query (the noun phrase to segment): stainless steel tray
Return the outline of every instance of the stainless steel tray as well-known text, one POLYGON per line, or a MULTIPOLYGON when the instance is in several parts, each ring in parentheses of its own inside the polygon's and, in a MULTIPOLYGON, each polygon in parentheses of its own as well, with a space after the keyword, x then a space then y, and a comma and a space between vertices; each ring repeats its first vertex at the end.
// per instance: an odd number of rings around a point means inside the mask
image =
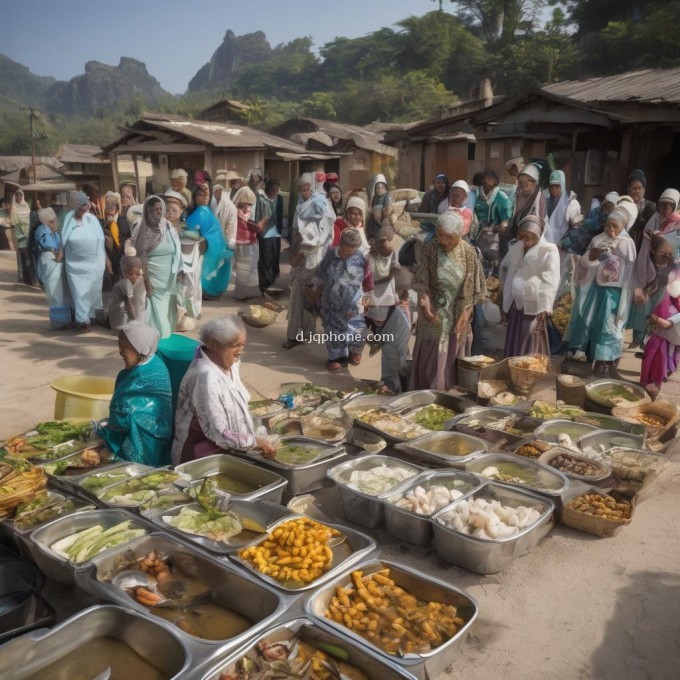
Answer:
POLYGON ((288 481, 284 496, 285 500, 297 495, 317 490, 323 486, 326 479, 326 473, 329 468, 341 462, 347 458, 346 448, 341 444, 333 444, 317 439, 300 436, 291 436, 281 438, 281 443, 285 445, 312 445, 322 450, 322 454, 307 464, 292 465, 273 460, 267 459, 260 455, 251 456, 261 466, 272 470, 288 481))
MULTIPOLYGON (((355 470, 368 470, 383 464, 394 467, 400 467, 412 470, 413 476, 423 471, 422 467, 387 456, 379 455, 367 455, 338 465, 328 470, 327 474, 330 479, 334 481, 339 491, 345 517, 349 520, 367 528, 374 529, 380 527, 384 522, 384 505, 379 499, 379 495, 371 496, 348 486, 350 475, 355 470)), ((385 489, 384 494, 391 490, 385 489)))
MULTIPOLYGON (((182 475, 182 479, 177 482, 178 487, 187 486, 191 481, 205 478, 219 473, 231 475, 236 479, 254 487, 253 491, 242 495, 231 494, 232 498, 243 500, 251 500, 260 499, 278 503, 282 501, 284 489, 287 485, 287 481, 280 475, 237 457, 220 453, 198 459, 176 466, 174 470, 182 475)), ((248 459, 252 460, 253 456, 248 455, 248 459)))
POLYGON ((611 468, 606 464, 600 461, 594 461, 585 456, 582 456, 568 449, 560 447, 555 447, 541 455, 537 462, 552 468, 551 462, 556 456, 563 455, 567 455, 584 462, 598 465, 602 468, 601 472, 595 475, 587 476, 560 470, 558 470, 568 478, 591 484, 601 482, 607 479, 611 476, 611 468))
POLYGON ((34 561, 38 566, 48 577, 65 584, 74 584, 74 572, 85 567, 89 563, 75 564, 70 562, 50 549, 51 545, 69 535, 96 525, 101 525, 106 529, 128 520, 132 521, 131 528, 144 529, 150 533, 154 528, 152 524, 124 510, 118 509, 102 509, 98 510, 85 511, 57 519, 33 531, 30 535, 30 551, 34 561))
MULTIPOLYGON (((299 593, 315 589, 321 585, 347 569, 354 564, 365 557, 376 548, 376 542, 367 535, 345 526, 336 524, 324 523, 325 525, 338 530, 347 538, 344 542, 332 548, 333 556, 332 568, 311 583, 294 587, 287 587, 276 580, 259 572, 246 561, 240 558, 237 553, 231 554, 229 558, 260 579, 273 586, 288 593, 299 593)), ((266 534, 249 545, 257 545, 267 539, 266 534)), ((288 520, 282 520, 279 524, 288 520)))
POLYGON ((618 380, 607 378, 592 381, 585 386, 587 397, 597 405, 610 409, 618 405, 612 402, 608 398, 601 396, 601 393, 612 387, 627 387, 638 399, 638 401, 630 400, 623 404, 636 405, 650 401, 649 396, 642 386, 638 384, 623 380, 618 380))
POLYGON ((452 488, 454 482, 461 482, 465 485, 460 490, 464 497, 479 488, 485 481, 473 474, 459 471, 432 471, 422 473, 416 477, 406 481, 380 497, 384 505, 385 522, 386 530, 397 539, 420 545, 429 543, 432 538, 432 528, 429 518, 437 512, 426 514, 419 514, 410 510, 396 506, 390 499, 397 497, 401 497, 419 485, 426 490, 432 485, 439 484, 452 488))
POLYGON ((588 456, 599 455, 613 448, 618 447, 640 449, 644 448, 645 436, 643 435, 629 434, 614 430, 599 430, 586 434, 579 438, 576 443, 583 452, 588 456))
POLYGON ((87 568, 76 573, 76 585, 96 597, 136 610, 157 620, 148 608, 140 604, 123 590, 105 579, 115 570, 117 562, 124 556, 132 560, 146 556, 150 551, 169 556, 175 566, 206 584, 215 594, 214 602, 231 610, 250 620, 252 624, 248 629, 232 637, 219 640, 211 640, 195 636, 177 628, 178 634, 196 651, 201 651, 195 655, 202 657, 223 653, 240 645, 271 623, 286 610, 286 603, 280 594, 227 563, 220 563, 173 539, 160 534, 149 534, 94 558, 87 568))
MULTIPOLYGON (((203 509, 197 504, 190 504, 175 507, 164 511, 160 511, 149 517, 150 521, 163 531, 173 534, 202 548, 218 555, 227 555, 252 542, 261 534, 246 530, 230 539, 228 543, 217 541, 192 533, 182 530, 166 523, 162 518, 168 516, 174 516, 180 513, 183 507, 187 507, 198 510, 203 509)), ((293 513, 284 506, 260 500, 252 501, 232 500, 229 505, 229 510, 241 517, 249 518, 267 529, 282 519, 293 516, 293 513)))
POLYGON ((285 620, 275 624, 240 649, 234 652, 214 665, 205 673, 196 678, 202 680, 220 680, 221 675, 263 641, 274 642, 289 640, 295 635, 312 644, 316 642, 341 648, 348 652, 348 663, 364 672, 368 678, 376 680, 406 680, 414 677, 389 660, 382 658, 366 646, 355 641, 335 631, 330 631, 315 625, 311 619, 302 617, 285 620))
MULTIPOLYGON (((115 458, 113 453, 101 444, 99 447, 87 447, 90 448, 99 448, 98 452, 101 458, 101 462, 98 466, 90 468, 84 468, 66 470, 64 474, 58 475, 52 474, 48 474, 50 485, 55 489, 73 493, 73 488, 70 484, 71 480, 86 473, 102 471, 111 466, 118 465, 121 461, 115 458)), ((79 457, 83 451, 68 455, 58 461, 51 461, 42 465, 43 467, 52 463, 57 462, 62 463, 71 459, 79 457)))
MULTIPOLYGON (((190 650, 180 637, 174 627, 164 621, 151 619, 131 610, 109 605, 97 605, 80 612, 53 628, 34 631, 9 642, 0 648, 0 664, 3 680, 23 680, 36 674, 66 656, 72 656, 82 662, 83 677, 95 677, 109 666, 116 668, 116 657, 97 659, 83 655, 78 656, 78 649, 85 643, 100 637, 110 637, 124 642, 144 659, 157 668, 170 680, 180 679, 193 665, 194 659, 190 650)), ((117 668, 118 677, 125 676, 125 669, 117 668)))
POLYGON ((100 471, 88 472, 84 474, 73 477, 67 479, 66 482, 72 486, 77 493, 83 494, 99 502, 96 492, 92 492, 83 486, 83 481, 105 474, 124 471, 128 478, 134 477, 156 469, 152 466, 144 465, 137 463, 131 463, 123 461, 108 467, 104 470, 100 471))
POLYGON ((557 470, 546 466, 529 458, 512 454, 496 453, 490 452, 475 459, 465 466, 466 471, 474 473, 483 477, 482 472, 487 466, 494 466, 500 463, 510 463, 518 465, 537 477, 537 484, 524 484, 488 479, 496 483, 554 498, 563 496, 568 489, 569 481, 566 476, 557 470))
POLYGON ((484 574, 493 574, 502 571, 516 558, 531 550, 555 525, 555 504, 549 499, 527 491, 522 491, 491 482, 488 482, 477 491, 445 508, 433 516, 432 521, 436 551, 442 559, 474 572, 484 574), (498 500, 501 504, 516 507, 522 505, 536 508, 541 514, 537 522, 521 531, 513 537, 495 540, 470 536, 443 525, 440 518, 463 500, 472 500, 480 497, 489 500, 498 500))
POLYGON ((474 401, 466 397, 453 395, 443 391, 433 390, 418 390, 405 393, 392 398, 388 402, 389 409, 406 415, 430 404, 436 404, 452 410, 461 415, 466 409, 475 407, 476 405, 474 401))
POLYGON ((458 432, 442 431, 437 431, 395 446, 397 450, 404 452, 418 460, 433 462, 446 467, 461 467, 486 451, 490 448, 490 443, 480 438, 458 432), (450 448, 464 447, 466 451, 465 455, 438 453, 426 448, 427 444, 436 441, 450 441, 450 448))
MULTIPOLYGON (((140 512, 142 501, 137 501, 127 504, 120 503, 105 499, 104 496, 118 489, 121 489, 133 479, 139 480, 141 483, 147 477, 151 476, 160 472, 167 473, 171 476, 176 475, 175 471, 164 468, 154 468, 141 474, 132 476, 118 482, 116 482, 97 491, 96 495, 97 501, 107 507, 118 507, 127 509, 134 512, 140 512)), ((175 480, 170 479, 164 483, 163 489, 176 490, 175 480)), ((162 491, 156 488, 157 493, 162 491)))
POLYGON ((574 442, 585 435, 595 432, 599 428, 583 423, 577 423, 573 421, 565 420, 551 420, 538 427, 535 432, 539 440, 542 433, 557 435, 564 433, 568 435, 574 442))
POLYGON ((422 600, 439 602, 457 607, 459 616, 465 620, 465 624, 450 640, 429 652, 421 654, 411 654, 401 657, 388 654, 361 636, 325 617, 328 606, 338 587, 347 587, 352 585, 350 575, 346 573, 321 588, 308 599, 305 606, 306 612, 323 628, 336 631, 393 663, 420 679, 434 679, 455 660, 458 651, 457 647, 464 639, 478 614, 477 603, 463 591, 447 583, 401 564, 385 561, 370 561, 355 566, 366 576, 385 569, 390 569, 390 576, 398 586, 422 600))

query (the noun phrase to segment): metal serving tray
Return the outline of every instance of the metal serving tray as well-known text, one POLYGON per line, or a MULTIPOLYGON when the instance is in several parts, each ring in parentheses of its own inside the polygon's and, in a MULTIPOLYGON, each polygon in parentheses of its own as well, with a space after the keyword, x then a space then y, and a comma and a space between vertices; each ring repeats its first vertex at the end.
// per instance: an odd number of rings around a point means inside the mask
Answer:
POLYGON ((611 476, 611 469, 608 465, 601 461, 595 461, 585 456, 580 455, 568 449, 560 447, 556 447, 540 455, 538 462, 548 467, 552 467, 551 462, 556 456, 563 455, 567 455, 581 461, 600 466, 602 470, 598 474, 587 476, 560 470, 553 468, 563 474, 570 479, 581 481, 590 484, 601 482, 607 479, 611 476))
MULTIPOLYGON (((29 460, 36 465, 41 465, 56 462, 77 453, 80 453, 87 449, 92 449, 100 447, 104 445, 103 440, 93 434, 89 439, 85 440, 73 439, 54 445, 47 450, 30 456, 29 460), (67 445, 75 447, 54 457, 45 458, 49 453, 67 445)), ((22 436, 31 436, 39 434, 36 430, 22 436)))
POLYGON ((514 454, 495 453, 490 452, 475 459, 465 466, 466 471, 482 476, 482 471, 489 466, 494 466, 500 463, 510 463, 518 465, 538 476, 539 482, 545 486, 534 486, 527 483, 524 484, 488 479, 502 485, 529 491, 548 497, 555 498, 563 496, 568 489, 569 481, 566 476, 557 470, 546 466, 532 459, 514 454))
POLYGON ((391 578, 400 587, 422 600, 439 602, 457 607, 459 616, 466 621, 462 627, 452 638, 430 652, 419 654, 411 654, 401 657, 388 654, 367 640, 341 625, 327 618, 325 612, 338 587, 347 587, 352 585, 351 576, 346 573, 319 589, 307 602, 305 606, 306 611, 320 627, 339 632, 359 645, 365 646, 382 658, 390 661, 416 677, 424 680, 436 678, 444 669, 455 661, 458 651, 458 646, 464 639, 477 616, 478 610, 476 602, 463 591, 443 581, 397 563, 385 561, 370 561, 355 566, 366 576, 389 568, 391 578))
POLYGON ((547 421, 536 429, 535 433, 540 440, 540 434, 544 433, 554 435, 558 435, 564 433, 568 434, 574 442, 585 435, 595 432, 599 428, 583 423, 578 423, 568 420, 558 420, 547 421))
POLYGON ((435 463, 440 466, 451 467, 462 467, 467 463, 482 454, 490 448, 490 442, 480 438, 458 432, 442 431, 435 431, 407 442, 394 446, 398 450, 404 452, 417 459, 435 463), (465 448, 465 455, 439 453, 428 449, 427 444, 441 441, 450 441, 452 450, 457 446, 465 448))
MULTIPOLYGON (((379 499, 379 495, 371 496, 348 486, 350 475, 355 470, 368 470, 383 464, 394 467, 400 467, 414 471, 413 476, 423 471, 422 467, 387 456, 381 455, 367 455, 338 465, 328 470, 327 474, 330 479, 334 481, 338 488, 345 516, 348 520, 370 529, 379 528, 384 522, 384 505, 379 499)), ((386 489, 385 494, 392 489, 386 489)))
POLYGON ((526 491, 522 491, 491 482, 488 482, 477 491, 443 509, 433 516, 432 521, 436 551, 442 559, 474 572, 484 574, 493 574, 502 571, 516 558, 531 550, 555 525, 555 505, 551 500, 526 491), (541 514, 537 521, 514 536, 502 539, 476 538, 447 527, 441 523, 441 517, 464 500, 469 501, 479 498, 490 500, 496 500, 504 505, 515 507, 522 505, 537 509, 541 514))
MULTIPOLYGON (((266 500, 276 503, 281 503, 284 490, 288 482, 280 475, 239 458, 221 453, 212 455, 201 458, 176 466, 175 471, 181 474, 183 478, 175 482, 177 486, 183 487, 188 486, 191 481, 202 479, 220 473, 229 475, 254 487, 253 491, 242 495, 232 494, 231 497, 243 500, 266 500)), ((253 460, 253 456, 248 456, 249 460, 253 460)))
POLYGON ((454 481, 463 482, 465 486, 460 490, 463 496, 473 492, 485 482, 475 475, 469 473, 456 471, 432 471, 422 473, 416 477, 406 481, 380 497, 384 505, 386 531, 398 539, 421 545, 429 543, 432 538, 432 528, 429 518, 437 512, 422 515, 407 509, 401 508, 392 503, 390 498, 401 497, 419 485, 426 490, 433 485, 440 484, 452 489, 454 481))
POLYGON ((76 584, 90 594, 150 616, 154 620, 162 620, 120 588, 103 579, 113 572, 123 556, 132 560, 146 556, 150 551, 169 556, 175 566, 179 567, 183 572, 204 582, 215 594, 214 602, 231 610, 250 620, 252 624, 247 630, 232 637, 219 640, 201 638, 176 628, 180 638, 185 639, 197 658, 211 657, 240 645, 271 623, 286 610, 286 602, 278 593, 227 563, 220 563, 173 539, 160 534, 149 534, 94 558, 87 568, 76 573, 76 584))
POLYGON ((201 676, 196 676, 202 680, 220 680, 221 674, 225 672, 234 664, 263 641, 271 642, 286 641, 298 634, 303 641, 313 644, 315 642, 340 648, 348 653, 347 663, 363 671, 367 677, 376 680, 402 680, 413 679, 412 675, 387 659, 382 658, 366 646, 334 631, 327 630, 314 624, 311 619, 301 617, 283 621, 267 629, 255 639, 216 664, 201 676))
MULTIPOLYGON (((213 540, 203 536, 185 531, 167 524, 162 517, 178 515, 184 506, 201 511, 201 506, 196 503, 179 506, 167 510, 160 511, 149 517, 150 521, 163 531, 176 535, 185 541, 189 541, 202 548, 218 555, 227 555, 232 553, 256 539, 261 534, 246 530, 230 539, 228 543, 213 540)), ((266 529, 283 519, 294 514, 284 506, 261 500, 253 501, 232 500, 229 505, 229 510, 239 516, 248 518, 261 525, 266 529)))
POLYGON ((575 417, 573 421, 581 423, 589 424, 599 428, 637 435, 645 435, 646 432, 644 424, 636 424, 623 421, 613 416, 595 412, 586 412, 581 415, 575 417))
MULTIPOLYGON (((107 507, 118 507, 127 509, 134 512, 139 512, 141 509, 142 501, 135 502, 128 504, 118 503, 103 498, 103 496, 122 487, 127 484, 133 479, 142 481, 147 477, 151 476, 160 472, 166 473, 177 474, 175 471, 165 468, 154 468, 139 475, 135 475, 109 485, 97 491, 96 496, 99 503, 107 507)), ((175 480, 168 480, 164 485, 163 489, 156 489, 155 491, 160 494, 164 490, 171 490, 176 492, 177 488, 175 484, 175 480)))
POLYGON ((644 447, 645 439, 644 435, 631 434, 613 430, 599 430, 587 434, 579 438, 576 443, 583 452, 589 457, 599 455, 611 449, 616 447, 640 449, 644 447))
POLYGON ((518 416, 523 415, 519 412, 510 408, 476 406, 466 410, 461 416, 457 417, 455 424, 474 428, 485 427, 511 415, 518 416))
POLYGON ((159 468, 154 468, 153 466, 143 465, 138 463, 120 462, 101 471, 88 472, 81 475, 69 478, 67 481, 75 491, 96 501, 100 502, 95 492, 89 490, 83 486, 83 481, 106 474, 117 472, 125 472, 126 476, 129 478, 141 475, 159 468))
POLYGON ((476 403, 472 400, 466 397, 453 395, 443 391, 433 390, 416 390, 418 391, 407 392, 401 395, 391 398, 388 403, 389 409, 395 412, 404 415, 408 415, 428 405, 436 404, 454 411, 458 414, 462 414, 467 409, 475 407, 476 403))
MULTIPOLYGON (((71 480, 84 474, 101 471, 111 466, 118 465, 121 461, 115 458, 113 453, 106 448, 105 446, 101 445, 98 452, 101 458, 100 465, 90 468, 70 468, 71 472, 67 469, 62 475, 49 474, 49 482, 52 487, 56 489, 73 493, 73 488, 70 484, 71 480)), ((58 461, 51 461, 42 465, 43 467, 52 463, 57 462, 61 463, 70 459, 79 457, 83 451, 68 455, 58 461)), ((91 449, 98 447, 87 447, 91 449)))
POLYGON ((294 496, 314 491, 324 486, 327 469, 343 461, 348 457, 345 447, 341 444, 335 444, 312 438, 300 436, 290 436, 281 438, 282 445, 310 445, 322 450, 321 454, 309 463, 295 465, 267 459, 260 455, 250 456, 257 460, 259 465, 272 470, 289 482, 284 493, 284 500, 288 500, 294 496))
POLYGON ((96 525, 101 525, 106 529, 128 520, 132 521, 130 528, 139 529, 145 529, 148 533, 154 529, 152 524, 124 510, 118 509, 101 509, 81 512, 57 519, 33 531, 30 535, 30 551, 34 561, 38 566, 49 578, 69 585, 74 583, 74 572, 85 567, 89 563, 75 564, 70 562, 50 549, 50 546, 69 535, 96 525))
MULTIPOLYGON (((332 547, 333 557, 332 568, 311 583, 294 587, 287 587, 276 580, 259 572, 246 561, 240 558, 237 553, 231 554, 229 558, 260 579, 277 588, 291 594, 305 592, 316 588, 341 573, 360 560, 364 558, 376 548, 376 542, 370 537, 360 532, 343 525, 324 523, 324 525, 338 530, 347 538, 344 542, 332 547)), ((249 546, 255 546, 267 539, 267 534, 249 544, 249 546)), ((294 516, 286 519, 295 519, 294 516)), ((280 524, 287 520, 281 520, 280 524)))
MULTIPOLYGON (((601 396, 603 392, 614 387, 624 387, 629 389, 638 399, 638 401, 632 400, 626 402, 630 405, 637 405, 650 401, 649 395, 641 385, 629 381, 612 379, 600 379, 592 381, 585 386, 587 398, 596 405, 610 409, 618 405, 608 398, 601 396)), ((626 401, 622 402, 625 406, 626 401)))
POLYGON ((144 659, 157 668, 170 680, 178 679, 192 667, 194 659, 191 652, 171 625, 161 620, 154 621, 136 612, 109 605, 97 605, 80 612, 50 630, 43 629, 26 634, 0 647, 0 664, 3 680, 23 680, 34 675, 67 656, 74 657, 82 664, 83 677, 95 677, 109 666, 121 677, 125 677, 125 670, 117 667, 115 656, 98 658, 78 654, 78 649, 85 643, 101 637, 115 638, 125 643, 144 659))

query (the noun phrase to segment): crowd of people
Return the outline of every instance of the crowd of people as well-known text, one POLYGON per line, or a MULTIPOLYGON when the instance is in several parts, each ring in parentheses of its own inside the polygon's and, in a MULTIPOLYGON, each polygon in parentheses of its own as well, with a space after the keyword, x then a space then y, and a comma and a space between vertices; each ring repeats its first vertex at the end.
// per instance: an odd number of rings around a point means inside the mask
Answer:
MULTIPOLYGON (((219 171, 214 184, 206 170, 193 173, 193 192, 187 187, 188 173, 180 168, 172 171, 170 187, 138 204, 131 185, 101 197, 94 184, 77 193, 61 227, 52 208, 31 211, 20 189, 12 197, 11 216, 20 280, 32 285, 37 279, 45 290, 53 329, 74 326, 87 333, 107 297, 108 324, 117 331, 131 324, 147 325, 163 339, 200 315, 201 301, 221 298, 234 278, 233 300, 272 301, 268 293, 279 277, 283 237, 288 249, 290 295, 285 350, 319 339, 326 344, 329 372, 360 364, 366 343, 370 353, 382 351, 379 391, 389 394, 408 389, 449 389, 457 384, 456 359, 489 351, 483 329, 500 321, 505 326, 504 357, 526 354, 527 338, 536 333, 554 333, 551 316, 558 299, 572 296, 571 321, 551 347, 577 361, 591 362, 595 377, 617 377, 625 328, 633 331, 632 347, 642 352, 641 383, 653 398, 676 367, 680 337, 680 277, 675 275, 680 256, 680 193, 674 189, 664 190, 656 204, 645 197, 646 177, 641 170, 632 171, 624 195, 614 191, 594 198, 586 215, 561 170, 548 170, 544 163, 513 159, 509 170, 517 184, 500 186, 498 175, 490 168, 468 181, 438 174, 418 205, 421 232, 404 243, 395 233, 395 197, 384 175, 376 175, 367 190, 342 191, 337 174, 304 173, 297 182, 297 200, 287 229, 279 182, 254 168, 244 178, 233 172, 219 171), (502 292, 491 306, 486 283, 501 280, 502 292), (411 358, 408 340, 416 335, 411 358), (323 333, 316 333, 320 317, 323 333)), ((215 365, 217 354, 208 348, 203 358, 215 365)))

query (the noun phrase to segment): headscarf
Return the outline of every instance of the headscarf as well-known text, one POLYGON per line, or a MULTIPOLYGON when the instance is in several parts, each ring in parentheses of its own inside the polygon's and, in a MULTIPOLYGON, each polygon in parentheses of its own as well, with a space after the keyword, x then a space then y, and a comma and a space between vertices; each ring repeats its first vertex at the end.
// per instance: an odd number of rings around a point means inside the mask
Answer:
POLYGON ((621 208, 628 214, 628 222, 624 225, 626 230, 629 230, 636 222, 638 214, 638 207, 630 196, 626 195, 620 197, 617 207, 621 208))
POLYGON ((624 230, 626 229, 626 226, 629 220, 629 212, 621 204, 611 211, 608 215, 607 220, 615 221, 623 226, 624 230))
POLYGON ((144 263, 144 270, 146 271, 146 260, 148 256, 160 243, 165 235, 165 231, 171 226, 166 217, 166 207, 160 196, 153 195, 147 198, 143 205, 141 221, 133 228, 131 237, 137 256, 141 258, 144 263), (162 205, 162 215, 157 225, 154 223, 154 219, 151 214, 151 202, 157 200, 162 205))
MULTIPOLYGON (((13 225, 19 225, 22 221, 25 222, 30 218, 30 206, 26 203, 24 192, 19 190, 12 196, 12 203, 10 219, 13 225), (21 201, 17 201, 17 193, 21 193, 22 197, 21 201)), ((85 202, 89 202, 86 198, 85 202)))
POLYGON ((441 214, 437 220, 436 229, 450 235, 461 235, 463 231, 464 225, 462 218, 458 213, 454 212, 448 212, 441 214))
POLYGON ((530 232, 537 236, 540 239, 543 233, 545 225, 544 221, 539 215, 526 215, 520 222, 518 228, 518 232, 521 230, 530 232))
POLYGON ((617 205, 620 199, 620 197, 618 193, 614 191, 606 194, 603 202, 608 202, 615 206, 617 205))
MULTIPOLYGON (((167 199, 170 198, 176 200, 185 208, 187 207, 187 203, 184 195, 179 192, 176 192, 171 189, 168 189, 163 196, 167 199)), ((218 185, 214 185, 217 187, 218 185)))
POLYGON ((315 185, 314 177, 313 177, 312 173, 303 173, 300 177, 298 181, 298 187, 303 185, 308 184, 314 189, 315 185))
POLYGON ((82 191, 79 191, 74 193, 73 200, 73 205, 75 209, 83 205, 90 205, 90 200, 86 193, 82 191))
POLYGON ((365 214, 366 208, 364 200, 360 197, 356 196, 352 196, 348 198, 345 209, 345 217, 349 208, 357 208, 361 211, 362 215, 362 225, 365 221, 365 214))
POLYGON ((680 201, 680 193, 678 190, 671 188, 667 188, 661 195, 658 201, 659 203, 664 202, 668 202, 673 203, 673 211, 675 212, 678 208, 680 201))
POLYGON ((238 208, 239 203, 247 203, 250 205, 254 205, 257 201, 256 195, 249 186, 245 186, 238 189, 232 201, 238 208))
MULTIPOLYGON (((658 202, 668 202, 673 204, 673 210, 671 213, 663 222, 659 221, 659 231, 663 233, 676 230, 678 222, 680 222, 680 214, 676 212, 680 204, 680 192, 672 188, 668 188, 661 195, 658 202)), ((660 219, 660 215, 657 211, 657 215, 660 219)))
POLYGON ((143 357, 148 357, 156 353, 160 337, 157 330, 141 323, 127 323, 120 329, 134 349, 143 357))
POLYGON ((343 217, 345 213, 347 207, 347 203, 346 199, 342 193, 341 189, 337 183, 331 183, 328 189, 328 194, 329 202, 337 217, 343 217), (330 194, 331 190, 335 188, 340 192, 341 196, 340 201, 338 204, 333 203, 330 194))

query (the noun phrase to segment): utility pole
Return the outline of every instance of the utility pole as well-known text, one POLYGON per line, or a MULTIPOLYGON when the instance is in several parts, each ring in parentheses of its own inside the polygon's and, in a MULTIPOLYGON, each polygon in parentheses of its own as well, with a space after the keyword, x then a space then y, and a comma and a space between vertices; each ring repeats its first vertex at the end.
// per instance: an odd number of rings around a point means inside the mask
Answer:
POLYGON ((35 141, 33 128, 33 124, 34 112, 32 108, 29 108, 29 116, 30 132, 31 140, 32 162, 33 180, 33 184, 37 183, 36 173, 35 156, 35 141))

